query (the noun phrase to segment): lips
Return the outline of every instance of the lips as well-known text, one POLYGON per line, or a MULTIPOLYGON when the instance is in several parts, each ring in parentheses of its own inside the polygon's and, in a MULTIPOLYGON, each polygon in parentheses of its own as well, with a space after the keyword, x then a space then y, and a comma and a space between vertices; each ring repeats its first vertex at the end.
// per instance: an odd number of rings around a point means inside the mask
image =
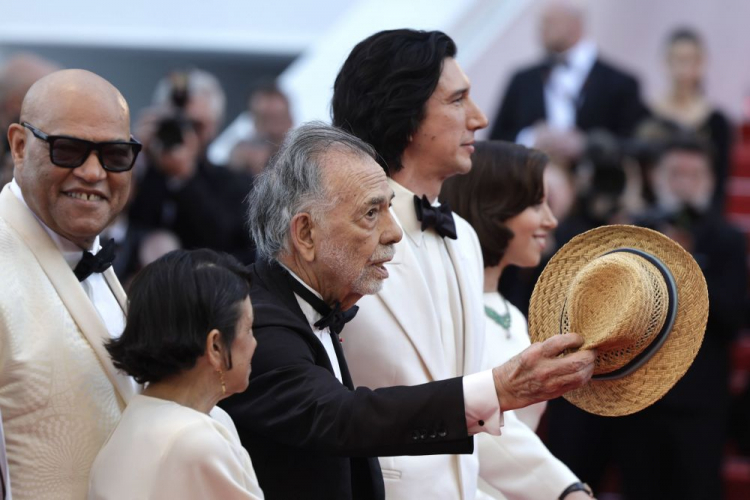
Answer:
POLYGON ((376 273, 380 279, 384 279, 388 278, 389 274, 388 271, 383 264, 372 264, 372 266, 375 270, 376 273))

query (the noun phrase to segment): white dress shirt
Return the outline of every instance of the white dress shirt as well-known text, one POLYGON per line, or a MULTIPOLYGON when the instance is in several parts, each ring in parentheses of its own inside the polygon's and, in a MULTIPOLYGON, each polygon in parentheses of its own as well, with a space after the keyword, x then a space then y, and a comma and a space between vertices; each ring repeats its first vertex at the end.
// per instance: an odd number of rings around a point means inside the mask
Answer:
MULTIPOLYGON (((544 98, 546 114, 546 124, 551 129, 564 131, 576 128, 577 111, 581 103, 583 86, 597 58, 598 52, 595 43, 590 40, 581 40, 562 55, 566 63, 554 65, 544 86, 544 98)), ((515 141, 528 147, 533 147, 536 139, 533 126, 521 129, 515 141)))
MULTIPOLYGON (((81 283, 82 287, 94 306, 112 338, 117 338, 122 334, 125 324, 125 314, 101 273, 93 273, 81 283)), ((50 236, 68 264, 74 269, 83 256, 83 250, 72 242, 53 231, 40 219, 34 214, 41 225, 50 236)), ((17 198, 28 207, 23 197, 20 187, 14 178, 11 182, 10 189, 17 198)), ((97 235, 89 251, 95 253, 100 250, 99 238, 97 235)))
MULTIPOLYGON (((327 354, 335 375, 338 380, 343 383, 340 367, 333 343, 329 328, 318 329, 314 324, 321 319, 322 315, 315 310, 308 302, 295 293, 295 297, 312 331, 321 342, 327 354)), ((322 296, 316 291, 310 287, 285 265, 279 264, 285 269, 300 283, 317 297, 323 300, 322 296)))
POLYGON ((580 103, 580 95, 584 84, 596 60, 597 54, 596 44, 589 40, 582 40, 567 51, 564 56, 566 63, 555 65, 550 74, 544 89, 547 123, 551 128, 565 130, 575 128, 577 110, 580 103))

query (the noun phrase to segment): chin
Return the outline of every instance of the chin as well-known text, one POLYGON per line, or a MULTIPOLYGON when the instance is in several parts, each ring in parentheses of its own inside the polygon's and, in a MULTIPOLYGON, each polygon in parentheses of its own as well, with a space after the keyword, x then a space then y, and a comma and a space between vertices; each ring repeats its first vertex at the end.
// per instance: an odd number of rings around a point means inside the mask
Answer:
POLYGON ((355 284, 353 288, 357 294, 362 296, 367 295, 373 295, 381 291, 383 284, 383 280, 377 279, 371 279, 369 280, 363 280, 360 282, 355 284))
POLYGON ((470 158, 462 158, 457 162, 456 167, 454 174, 458 175, 462 175, 466 174, 470 172, 472 168, 472 163, 470 158))

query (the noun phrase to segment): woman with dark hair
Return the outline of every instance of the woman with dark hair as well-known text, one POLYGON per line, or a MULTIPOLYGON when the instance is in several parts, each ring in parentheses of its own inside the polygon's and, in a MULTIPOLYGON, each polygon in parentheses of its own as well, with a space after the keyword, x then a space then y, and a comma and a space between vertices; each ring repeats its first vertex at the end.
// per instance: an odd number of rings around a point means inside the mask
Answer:
MULTIPOLYGON (((478 235, 484 262, 484 281, 487 342, 486 347, 493 359, 503 363, 530 345, 526 321, 522 313, 498 293, 499 280, 504 269, 511 265, 522 267, 534 267, 539 264, 549 234, 558 224, 548 205, 543 177, 549 158, 540 151, 502 141, 476 142, 472 160, 472 170, 467 174, 450 178, 444 184, 440 198, 448 203, 455 212, 469 222, 478 235)), ((544 408, 544 403, 515 411, 530 428, 536 428, 544 408)))
MULTIPOLYGON (((498 286, 503 270, 509 266, 534 267, 539 264, 549 234, 558 224, 547 203, 544 172, 549 160, 545 153, 507 142, 476 142, 469 174, 451 177, 443 185, 440 199, 472 225, 478 235, 484 262, 484 301, 486 317, 485 366, 505 362, 530 345, 526 318, 498 292, 498 286)), ((534 433, 545 407, 544 402, 518 410, 504 412, 503 436, 498 437, 482 434, 477 436, 480 459, 480 476, 487 484, 480 485, 484 491, 498 498, 508 497, 532 500, 538 498, 590 498, 575 475, 549 452, 534 433)))
POLYGON ((659 143, 668 142, 675 135, 688 133, 697 135, 711 145, 713 165, 716 180, 713 199, 715 207, 721 208, 724 197, 726 180, 729 174, 729 158, 732 139, 731 125, 725 115, 711 104, 705 96, 706 47, 702 38, 697 32, 689 28, 678 28, 667 37, 665 59, 668 76, 668 87, 665 94, 651 106, 652 116, 639 127, 637 135, 642 139, 659 143))
POLYGON ((236 429, 228 415, 215 405, 221 400, 247 388, 251 369, 250 361, 257 345, 252 330, 253 314, 249 296, 249 274, 233 257, 208 250, 177 250, 166 255, 145 267, 135 278, 130 288, 127 323, 123 334, 106 345, 115 366, 146 386, 142 394, 134 397, 127 406, 118 425, 99 453, 91 470, 88 499, 92 500, 147 499, 263 499, 247 450, 241 446, 236 429))

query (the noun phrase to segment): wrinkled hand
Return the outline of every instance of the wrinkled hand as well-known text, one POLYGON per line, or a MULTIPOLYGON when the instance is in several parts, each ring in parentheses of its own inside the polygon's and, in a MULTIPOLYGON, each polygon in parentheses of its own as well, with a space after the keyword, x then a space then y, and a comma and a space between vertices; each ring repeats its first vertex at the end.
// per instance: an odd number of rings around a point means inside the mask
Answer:
POLYGON ((556 335, 541 343, 535 343, 502 365, 493 369, 496 390, 502 411, 520 408, 539 402, 555 398, 567 392, 583 385, 591 378, 594 366, 595 352, 590 350, 573 352, 559 357, 564 351, 580 347, 583 343, 583 338, 574 332, 562 335, 556 335))

